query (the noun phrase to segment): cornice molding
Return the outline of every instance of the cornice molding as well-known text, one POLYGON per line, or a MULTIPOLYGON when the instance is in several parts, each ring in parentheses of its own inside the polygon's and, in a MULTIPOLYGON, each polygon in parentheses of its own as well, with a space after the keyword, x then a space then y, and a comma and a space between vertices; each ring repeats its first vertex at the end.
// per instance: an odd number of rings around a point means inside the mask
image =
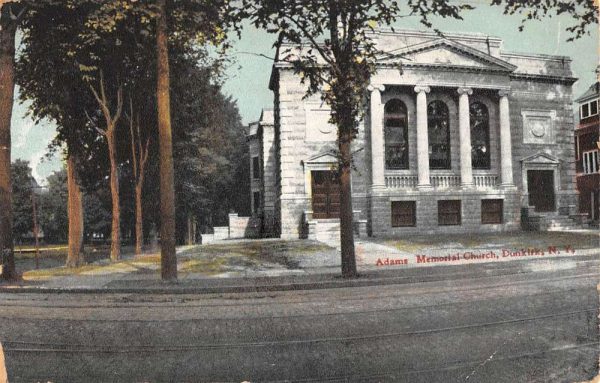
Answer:
POLYGON ((561 76, 557 76, 538 74, 516 73, 512 73, 509 75, 511 79, 519 79, 532 81, 552 83, 561 83, 571 85, 579 79, 574 77, 561 76))
MULTIPOLYGON (((409 64, 405 63, 401 63, 401 68, 420 69, 434 69, 448 72, 477 73, 489 73, 505 75, 508 75, 512 72, 505 70, 496 68, 482 67, 462 66, 447 64, 419 64, 413 63, 409 64)), ((397 65, 389 63, 376 63, 376 66, 382 68, 389 68, 393 69, 397 68, 397 65)))
MULTIPOLYGON (((393 52, 393 56, 386 60, 392 60, 396 57, 402 60, 402 56, 419 53, 440 47, 444 47, 459 54, 484 62, 490 65, 496 66, 496 68, 484 68, 487 69, 492 69, 510 72, 514 71, 518 67, 500 58, 491 55, 487 53, 474 48, 446 38, 440 38, 435 40, 420 43, 408 46, 393 52)), ((419 65, 419 63, 414 64, 419 65)))

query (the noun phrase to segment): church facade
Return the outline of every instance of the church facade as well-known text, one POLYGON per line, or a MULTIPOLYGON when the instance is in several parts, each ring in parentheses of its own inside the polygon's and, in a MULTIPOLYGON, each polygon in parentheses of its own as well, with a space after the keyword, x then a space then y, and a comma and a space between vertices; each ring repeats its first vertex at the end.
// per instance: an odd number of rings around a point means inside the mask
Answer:
MULTIPOLYGON (((578 212, 575 180, 572 85, 575 81, 568 57, 504 52, 499 38, 478 34, 446 34, 442 37, 431 32, 382 30, 375 33, 374 39, 389 55, 378 63, 377 73, 371 78, 364 117, 353 145, 355 169, 351 175, 355 228, 358 235, 391 236, 412 233, 450 233, 520 230, 524 220, 533 221, 540 218, 567 217, 578 212)), ((315 237, 335 232, 339 224, 339 190, 336 177, 336 127, 329 124, 329 108, 317 97, 303 99, 306 89, 287 62, 275 60, 269 88, 274 92, 274 109, 263 112, 259 121, 251 125, 248 137, 251 152, 253 213, 261 218, 263 232, 284 238, 315 237)))

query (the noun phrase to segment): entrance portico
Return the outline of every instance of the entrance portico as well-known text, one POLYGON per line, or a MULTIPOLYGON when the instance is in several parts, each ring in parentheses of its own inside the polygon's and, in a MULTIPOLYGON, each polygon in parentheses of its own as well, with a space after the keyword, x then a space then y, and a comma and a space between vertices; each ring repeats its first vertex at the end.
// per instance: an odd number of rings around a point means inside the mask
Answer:
POLYGON ((481 217, 498 214, 495 224, 487 226, 490 230, 516 228, 519 220, 519 200, 513 177, 513 169, 510 96, 511 92, 511 74, 517 67, 501 59, 459 43, 443 38, 401 49, 396 56, 382 61, 368 89, 370 93, 368 122, 365 127, 370 137, 371 184, 369 190, 371 232, 376 233, 434 230, 443 222, 457 223, 445 227, 445 231, 463 231, 467 227, 481 226, 481 217), (399 224, 397 230, 387 216, 403 211, 414 205, 415 217, 411 225, 399 224), (397 65, 402 65, 402 74, 397 69, 397 65))
MULTIPOLYGON (((370 122, 372 181, 371 190, 377 194, 389 189, 412 189, 427 190, 435 188, 486 189, 497 187, 510 188, 514 187, 513 179, 510 116, 508 96, 509 91, 504 89, 497 91, 498 116, 499 148, 486 148, 490 150, 498 149, 500 156, 500 174, 477 171, 474 176, 472 161, 471 126, 469 108, 469 96, 473 94, 473 88, 461 87, 455 88, 418 85, 414 87, 416 102, 416 121, 415 125, 408 124, 409 133, 416 131, 417 164, 409 164, 407 171, 385 170, 384 109, 382 93, 386 85, 370 85, 370 122), (454 90, 458 96, 459 157, 460 161, 459 172, 454 173, 452 167, 446 171, 435 171, 431 175, 430 156, 431 148, 428 141, 428 132, 427 95, 433 87, 440 89, 444 92, 454 90), (415 176, 414 167, 418 172, 415 176), (412 125, 417 128, 411 130, 412 125)), ((486 89, 486 93, 494 94, 486 89)), ((388 84, 387 89, 393 88, 388 84)))

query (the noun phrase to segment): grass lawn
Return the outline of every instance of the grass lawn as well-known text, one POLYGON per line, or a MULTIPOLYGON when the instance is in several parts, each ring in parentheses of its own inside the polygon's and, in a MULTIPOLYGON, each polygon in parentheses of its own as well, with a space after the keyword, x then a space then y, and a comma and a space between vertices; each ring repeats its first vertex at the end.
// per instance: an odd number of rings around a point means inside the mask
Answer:
POLYGON ((228 241, 192 247, 180 253, 180 259, 185 259, 180 266, 180 272, 195 272, 216 273, 239 270, 243 268, 271 268, 274 264, 290 269, 298 268, 298 263, 293 259, 295 255, 316 255, 333 249, 328 246, 317 242, 304 240, 292 240, 288 241, 273 239, 261 240, 228 241))
POLYGON ((499 247, 520 249, 518 248, 529 247, 546 248, 550 246, 562 247, 569 246, 575 249, 591 249, 596 248, 600 249, 600 234, 591 234, 560 232, 514 232, 512 233, 459 234, 436 235, 412 236, 404 238, 392 238, 374 239, 374 241, 379 242, 406 252, 416 252, 424 249, 439 248, 488 248, 499 247))
MULTIPOLYGON (((213 275, 228 272, 237 272, 249 269, 265 269, 280 268, 293 269, 298 267, 297 262, 292 259, 294 255, 316 255, 333 249, 323 244, 316 242, 302 240, 291 241, 275 240, 243 240, 241 241, 226 241, 213 244, 191 246, 180 248, 178 255, 178 268, 180 273, 199 273, 213 275)), ((27 279, 31 280, 73 275, 88 275, 110 273, 158 273, 160 265, 160 253, 145 254, 139 257, 133 256, 133 247, 127 246, 122 246, 122 255, 124 259, 118 262, 110 262, 108 258, 110 248, 106 246, 101 248, 86 248, 85 256, 87 264, 74 268, 68 268, 64 267, 67 251, 66 247, 52 249, 48 248, 40 252, 40 268, 35 270, 35 253, 16 253, 17 269, 27 279)))
MULTIPOLYGON (((15 259, 17 271, 23 274, 24 278, 45 278, 53 276, 58 276, 75 275, 100 270, 107 267, 108 261, 104 264, 96 264, 96 262, 103 260, 108 260, 110 249, 109 245, 97 246, 85 246, 84 251, 84 264, 75 268, 65 268, 66 259, 68 250, 66 245, 46 245, 40 246, 39 259, 39 269, 35 269, 35 262, 36 254, 32 246, 15 246, 15 259)), ((127 258, 131 258, 135 249, 131 246, 122 246, 122 255, 127 258)), ((156 260, 144 259, 137 262, 159 262, 157 257, 156 260)), ((128 259, 117 263, 131 262, 128 259)))

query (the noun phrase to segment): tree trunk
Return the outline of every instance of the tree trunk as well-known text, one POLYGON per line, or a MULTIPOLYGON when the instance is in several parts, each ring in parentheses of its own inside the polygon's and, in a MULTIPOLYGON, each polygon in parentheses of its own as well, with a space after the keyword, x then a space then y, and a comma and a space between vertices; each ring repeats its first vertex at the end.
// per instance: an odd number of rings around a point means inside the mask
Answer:
MULTIPOLYGON (((351 278, 357 276, 357 272, 354 243, 353 230, 353 214, 351 190, 351 139, 350 134, 340 132, 339 143, 339 148, 341 159, 339 167, 340 197, 340 230, 341 252, 342 274, 343 278, 351 278)), ((344 130, 340 127, 340 131, 344 130)))
POLYGON ((12 230, 12 216, 11 158, 11 121, 13 105, 14 87, 15 29, 10 27, 6 27, 6 20, 1 20, 7 17, 6 12, 0 8, 0 20, 4 21, 0 26, 0 212, 0 255, 3 263, 2 278, 6 280, 17 280, 18 276, 15 266, 12 230))
POLYGON ((159 143, 160 171, 161 249, 161 276, 163 280, 177 280, 177 262, 175 248, 175 214, 174 175, 172 149, 172 139, 170 109, 168 38, 168 31, 166 13, 166 0, 157 0, 159 15, 157 22, 157 95, 158 117, 159 143))
POLYGON ((188 214, 187 219, 187 232, 186 245, 192 245, 192 218, 190 214, 188 214))
POLYGON ((138 181, 135 188, 136 208, 136 219, 135 230, 136 242, 135 255, 142 255, 143 241, 143 223, 142 200, 142 183, 138 181))
POLYGON ((69 155, 67 159, 67 177, 68 199, 68 218, 69 222, 68 229, 68 252, 66 264, 67 267, 77 267, 82 263, 83 235, 84 222, 83 219, 83 201, 81 189, 77 177, 75 167, 75 161, 72 155, 69 155))
POLYGON ((192 244, 196 244, 197 242, 197 220, 195 216, 194 216, 192 220, 192 244))
POLYGON ((114 132, 114 127, 108 127, 106 137, 109 151, 110 167, 111 165, 110 174, 110 185, 112 205, 112 215, 111 238, 111 248, 110 257, 112 261, 118 261, 120 258, 120 207, 119 195, 118 170, 116 155, 116 146, 114 132))

